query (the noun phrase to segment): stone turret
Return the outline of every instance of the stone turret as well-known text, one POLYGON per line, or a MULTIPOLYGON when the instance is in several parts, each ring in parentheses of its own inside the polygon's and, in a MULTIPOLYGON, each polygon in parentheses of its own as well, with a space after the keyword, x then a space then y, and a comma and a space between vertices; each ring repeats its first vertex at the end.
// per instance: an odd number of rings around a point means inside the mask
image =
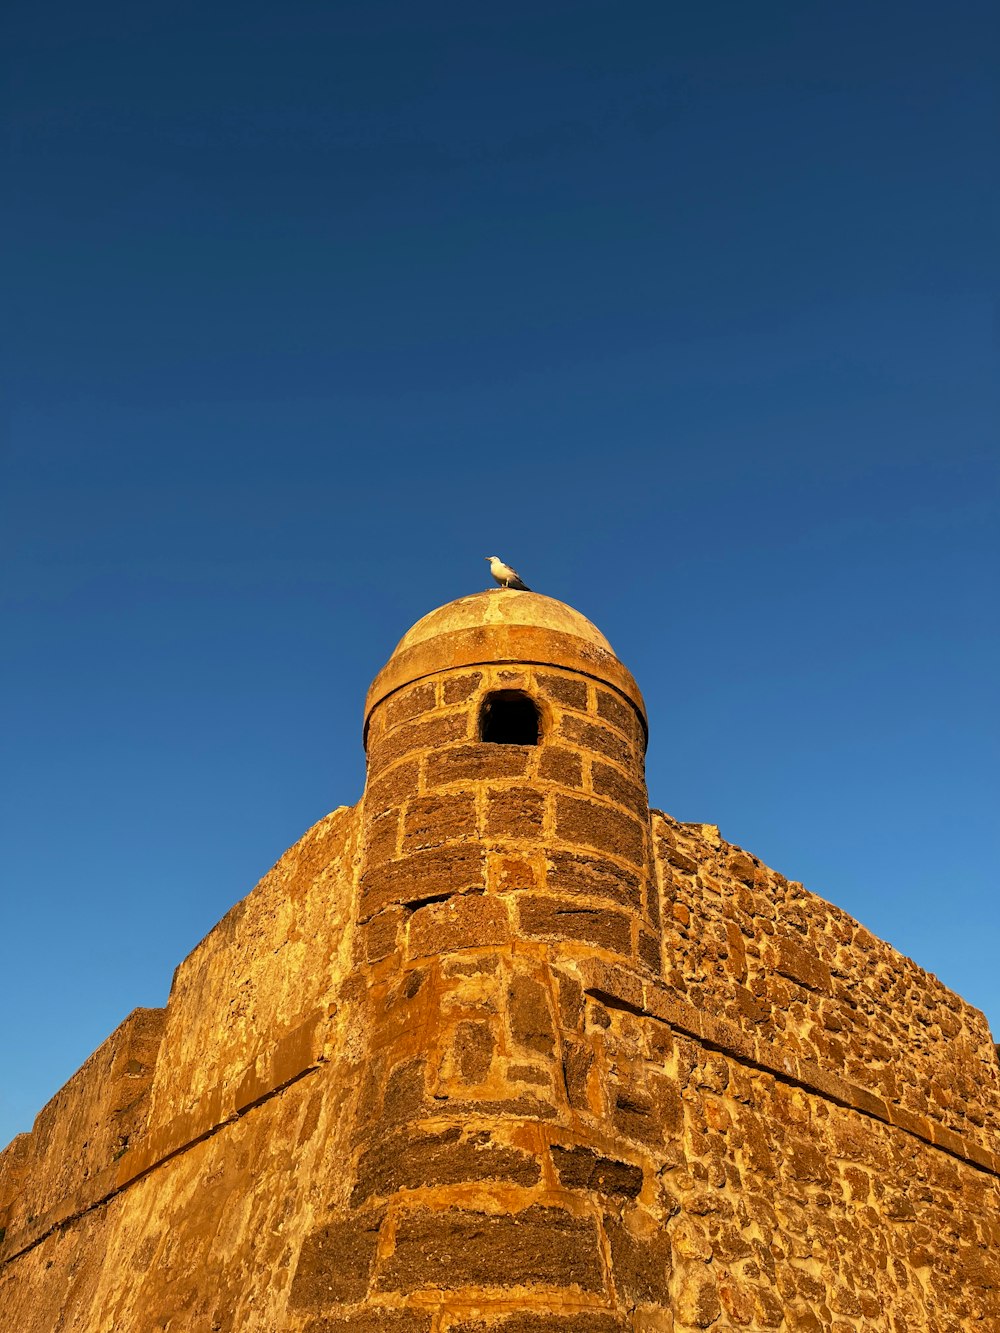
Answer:
POLYGON ((601 633, 585 617, 558 601, 529 592, 497 592, 462 598, 422 618, 403 639, 368 691, 365 714, 368 779, 364 801, 364 866, 359 903, 369 961, 395 948, 403 932, 425 933, 432 918, 450 931, 486 932, 481 937, 572 941, 660 970, 658 901, 650 865, 649 811, 644 779, 646 715, 640 691, 601 633), (411 919, 424 903, 438 908, 411 919))
POLYGON ((598 629, 554 599, 512 589, 462 598, 425 616, 404 637, 370 688, 364 712, 368 773, 363 799, 315 824, 177 967, 166 1009, 133 1012, 0 1157, 0 1333, 481 1333, 754 1333, 891 1333, 995 1328, 1000 1269, 1000 1069, 984 1016, 843 913, 724 841, 712 824, 684 824, 648 807, 643 772, 647 720, 639 689, 598 629))

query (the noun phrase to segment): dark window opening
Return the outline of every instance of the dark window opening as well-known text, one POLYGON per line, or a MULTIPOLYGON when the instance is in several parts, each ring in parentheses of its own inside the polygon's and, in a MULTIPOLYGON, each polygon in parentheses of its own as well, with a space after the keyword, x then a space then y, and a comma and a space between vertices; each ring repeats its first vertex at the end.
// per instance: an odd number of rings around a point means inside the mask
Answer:
POLYGON ((483 701, 480 717, 480 735, 483 742, 519 745, 538 745, 540 729, 538 709, 530 697, 519 691, 510 690, 494 692, 483 701))

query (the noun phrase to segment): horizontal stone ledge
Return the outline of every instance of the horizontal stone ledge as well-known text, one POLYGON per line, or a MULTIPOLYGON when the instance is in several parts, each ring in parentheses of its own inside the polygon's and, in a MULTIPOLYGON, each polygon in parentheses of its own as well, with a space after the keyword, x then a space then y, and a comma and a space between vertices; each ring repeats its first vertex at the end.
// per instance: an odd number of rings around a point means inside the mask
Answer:
POLYGON ((1000 1177, 1000 1155, 931 1119, 894 1104, 812 1061, 781 1049, 777 1044, 748 1033, 730 1020, 712 1016, 669 994, 664 986, 621 965, 587 958, 578 963, 585 992, 599 1002, 660 1022, 725 1054, 910 1134, 972 1166, 1000 1177))
POLYGON ((234 1084, 216 1085, 201 1098, 194 1109, 177 1115, 160 1128, 154 1129, 142 1143, 88 1178, 78 1189, 61 1199, 30 1225, 15 1232, 8 1232, 0 1246, 0 1266, 12 1261, 44 1240, 51 1233, 100 1206, 165 1163, 208 1138, 322 1065, 324 1058, 324 1027, 330 1011, 323 1009, 295 1027, 248 1066, 234 1084))

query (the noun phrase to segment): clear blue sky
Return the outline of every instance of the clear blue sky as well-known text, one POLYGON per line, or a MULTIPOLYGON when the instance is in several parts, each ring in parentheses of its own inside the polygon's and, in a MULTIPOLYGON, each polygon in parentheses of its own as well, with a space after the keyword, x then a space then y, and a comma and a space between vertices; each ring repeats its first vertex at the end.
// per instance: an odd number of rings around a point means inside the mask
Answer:
POLYGON ((703 821, 853 914, 985 1010, 1000 1030, 1000 927, 997 910, 997 405, 990 301, 995 269, 996 13, 992 3, 568 3, 98 4, 54 2, 9 17, 6 363, 9 406, 2 464, 4 769, 0 1142, 18 1130, 134 1006, 164 1003, 174 965, 313 821, 362 792, 361 705, 367 685, 407 626, 432 607, 487 585, 483 555, 498 550, 539 590, 572 603, 602 627, 645 690, 651 721, 651 800, 681 819, 703 821))

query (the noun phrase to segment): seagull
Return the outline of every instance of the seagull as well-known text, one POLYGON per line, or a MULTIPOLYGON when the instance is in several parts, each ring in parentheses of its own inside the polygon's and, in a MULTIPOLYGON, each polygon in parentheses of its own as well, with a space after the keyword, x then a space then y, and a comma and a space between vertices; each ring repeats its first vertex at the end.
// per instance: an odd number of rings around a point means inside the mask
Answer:
POLYGON ((513 568, 503 562, 498 555, 483 557, 489 562, 492 576, 503 589, 515 589, 525 591, 530 590, 513 568))

